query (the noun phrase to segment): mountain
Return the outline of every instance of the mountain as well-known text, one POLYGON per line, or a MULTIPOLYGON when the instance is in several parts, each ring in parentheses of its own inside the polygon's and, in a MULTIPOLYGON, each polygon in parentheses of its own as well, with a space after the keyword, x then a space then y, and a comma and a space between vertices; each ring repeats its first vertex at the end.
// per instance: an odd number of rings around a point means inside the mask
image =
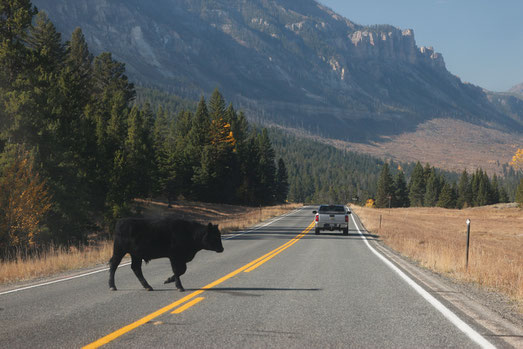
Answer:
POLYGON ((512 93, 518 94, 523 96, 523 83, 521 83, 519 84, 514 86, 507 92, 512 93))
POLYGON ((202 94, 208 95, 216 86, 238 108, 245 109, 263 121, 326 138, 341 140, 350 144, 365 144, 390 140, 406 133, 413 133, 434 119, 458 121, 515 135, 520 139, 523 132, 523 107, 516 101, 508 109, 491 100, 493 96, 479 87, 463 82, 447 70, 442 55, 430 47, 417 47, 412 29, 403 30, 389 25, 361 26, 339 15, 314 0, 156 0, 151 4, 136 0, 77 0, 73 1, 37 0, 33 4, 47 12, 66 39, 77 25, 82 28, 93 52, 111 51, 117 60, 124 61, 131 79, 140 85, 160 88, 180 96, 196 99, 202 94))

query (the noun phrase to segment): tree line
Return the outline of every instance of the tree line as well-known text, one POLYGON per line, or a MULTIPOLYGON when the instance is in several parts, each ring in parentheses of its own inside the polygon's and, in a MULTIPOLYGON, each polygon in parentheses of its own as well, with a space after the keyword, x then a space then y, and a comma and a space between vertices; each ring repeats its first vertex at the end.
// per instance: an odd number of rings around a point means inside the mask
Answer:
POLYGON ((379 208, 392 207, 428 207, 461 208, 481 206, 509 202, 509 195, 495 174, 491 179, 482 169, 478 169, 470 175, 465 169, 457 181, 447 180, 444 175, 427 163, 424 168, 419 161, 413 168, 408 185, 403 171, 399 169, 393 179, 389 165, 385 163, 382 167, 377 184, 375 206, 379 208))
POLYGON ((285 201, 289 181, 283 160, 275 161, 275 154, 266 130, 259 131, 250 126, 245 116, 226 103, 219 91, 215 90, 208 102, 202 97, 194 111, 183 110, 175 114, 167 108, 136 103, 136 90, 125 74, 125 65, 106 52, 95 57, 90 53, 82 31, 78 27, 72 34, 70 40, 64 43, 60 34, 44 12, 39 12, 28 0, 0 1, 0 252, 9 247, 34 246, 50 242, 61 244, 86 242, 88 234, 110 224, 118 217, 131 214, 134 199, 162 196, 174 201, 180 194, 189 199, 215 202, 263 205, 285 201))
POLYGON ((349 203, 353 198, 359 201, 364 201, 375 194, 377 181, 383 161, 374 157, 345 150, 310 139, 293 135, 275 128, 270 128, 270 134, 276 153, 284 159, 287 166, 290 186, 288 197, 289 201, 308 203, 349 203))

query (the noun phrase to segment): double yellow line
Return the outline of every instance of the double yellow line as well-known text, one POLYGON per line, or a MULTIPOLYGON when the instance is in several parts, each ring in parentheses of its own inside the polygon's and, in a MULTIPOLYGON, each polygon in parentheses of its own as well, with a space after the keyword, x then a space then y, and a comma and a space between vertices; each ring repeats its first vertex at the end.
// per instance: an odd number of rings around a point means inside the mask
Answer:
POLYGON ((181 307, 173 311, 172 313, 177 314, 182 312, 201 301, 205 298, 203 297, 193 298, 218 285, 242 272, 250 272, 263 264, 294 244, 311 230, 315 226, 313 221, 305 230, 289 241, 281 246, 258 258, 245 265, 240 268, 188 295, 175 302, 164 307, 132 323, 85 346, 82 348, 97 348, 108 343, 121 336, 131 331, 168 312, 181 305, 181 307), (194 299, 183 306, 182 304, 192 299, 194 299))
POLYGON ((313 221, 305 230, 295 237, 288 242, 274 250, 265 255, 261 257, 257 260, 250 263, 248 268, 243 271, 245 272, 250 272, 260 266, 280 253, 284 250, 291 246, 295 243, 311 230, 315 226, 313 221))

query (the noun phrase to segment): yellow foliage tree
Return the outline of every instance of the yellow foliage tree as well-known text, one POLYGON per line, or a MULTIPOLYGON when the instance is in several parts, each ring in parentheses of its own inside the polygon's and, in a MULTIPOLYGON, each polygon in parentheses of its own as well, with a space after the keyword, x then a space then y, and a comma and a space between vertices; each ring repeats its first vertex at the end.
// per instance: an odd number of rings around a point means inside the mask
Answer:
POLYGON ((233 133, 231 129, 231 125, 224 120, 222 117, 212 121, 211 126, 211 143, 216 146, 224 145, 232 147, 236 144, 236 140, 233 135, 233 133))
POLYGON ((34 169, 32 164, 27 157, 18 158, 13 161, 3 169, 0 178, 0 248, 7 248, 22 246, 30 247, 34 246, 39 233, 41 232, 41 221, 52 206, 50 196, 46 188, 45 180, 41 179, 34 169))
POLYGON ((375 200, 373 199, 368 199, 366 202, 365 207, 374 208, 375 206, 375 200))
POLYGON ((515 168, 517 170, 523 171, 523 147, 522 149, 518 149, 513 157, 511 162, 509 164, 515 168))

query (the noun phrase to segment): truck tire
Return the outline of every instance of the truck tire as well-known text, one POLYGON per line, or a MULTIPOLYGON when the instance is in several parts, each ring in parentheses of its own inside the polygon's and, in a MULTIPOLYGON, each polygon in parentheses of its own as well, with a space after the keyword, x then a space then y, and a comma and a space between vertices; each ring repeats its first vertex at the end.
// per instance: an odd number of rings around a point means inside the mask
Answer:
POLYGON ((347 235, 345 236, 349 235, 348 232, 348 228, 343 228, 343 235, 347 235))
POLYGON ((319 228, 315 228, 315 235, 319 235, 320 233, 320 229, 319 228))

